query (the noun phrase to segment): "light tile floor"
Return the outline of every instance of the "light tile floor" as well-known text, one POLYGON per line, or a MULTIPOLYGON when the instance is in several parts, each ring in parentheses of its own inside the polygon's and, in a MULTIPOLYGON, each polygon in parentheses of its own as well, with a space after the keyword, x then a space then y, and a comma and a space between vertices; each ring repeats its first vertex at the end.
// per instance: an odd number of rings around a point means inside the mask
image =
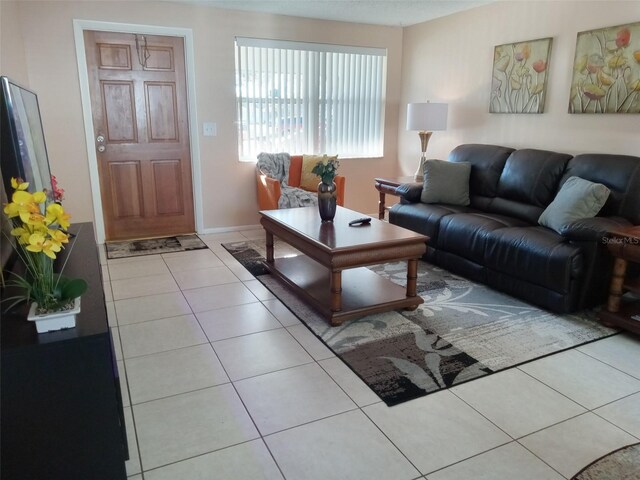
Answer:
MULTIPOLYGON (((126 467, 131 480, 198 480, 221 479, 352 480, 567 479, 592 460, 616 448, 640 441, 640 340, 630 335, 619 335, 558 354, 390 408, 300 323, 298 319, 220 246, 224 242, 263 239, 261 230, 201 236, 210 249, 112 261, 101 255, 108 314, 122 383, 131 458, 126 467)), ((295 255, 295 250, 280 244, 275 255, 295 255)))

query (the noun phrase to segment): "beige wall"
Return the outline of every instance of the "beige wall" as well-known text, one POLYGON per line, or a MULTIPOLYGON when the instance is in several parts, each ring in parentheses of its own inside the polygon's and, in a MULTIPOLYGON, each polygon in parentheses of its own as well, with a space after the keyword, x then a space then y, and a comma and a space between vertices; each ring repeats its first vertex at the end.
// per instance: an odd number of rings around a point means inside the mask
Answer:
POLYGON ((449 130, 433 133, 428 156, 444 158, 459 143, 478 142, 551 149, 572 153, 592 151, 637 154, 640 150, 640 115, 570 115, 566 113, 576 33, 583 30, 614 25, 640 19, 640 2, 607 1, 564 2, 500 2, 403 29, 221 10, 204 6, 160 2, 78 1, 21 1, 16 3, 2 0, 0 4, 1 27, 0 72, 28 85, 39 94, 51 165, 67 192, 66 204, 77 221, 93 220, 93 214, 72 23, 76 19, 191 28, 194 36, 198 125, 194 126, 201 152, 204 216, 204 227, 210 229, 256 224, 258 219, 253 164, 239 162, 236 143, 233 38, 237 35, 384 47, 388 48, 388 68, 384 159, 349 159, 341 163, 341 173, 347 176, 346 206, 368 213, 376 212, 377 195, 372 186, 373 177, 414 172, 419 153, 417 133, 405 131, 406 103, 427 100, 449 102, 449 130), (509 115, 487 114, 494 45, 548 36, 554 37, 545 113, 540 115, 509 115), (202 137, 201 122, 218 122, 218 137, 202 137))
POLYGON ((405 131, 406 104, 410 102, 441 101, 449 103, 448 131, 434 133, 429 144, 428 157, 444 159, 450 150, 460 143, 485 143, 555 150, 568 153, 591 152, 607 152, 636 155, 640 154, 640 115, 568 115, 567 108, 577 32, 640 20, 640 2, 609 1, 572 2, 564 1, 503 1, 407 28, 404 32, 401 107, 400 111, 398 155, 401 169, 407 174, 414 173, 420 153, 418 133, 405 131), (494 45, 523 41, 543 37, 553 37, 547 97, 544 114, 489 114, 488 110, 494 45))
POLYGON ((28 86, 28 79, 23 39, 18 2, 4 1, 0 1, 0 74, 5 75, 21 85, 28 86))
POLYGON ((234 35, 383 47, 388 49, 388 69, 384 159, 346 159, 341 164, 341 173, 347 177, 346 206, 369 213, 376 211, 377 193, 373 188, 373 178, 378 175, 396 174, 397 118, 399 106, 402 35, 402 28, 379 27, 222 10, 204 6, 163 2, 128 2, 106 1, 76 2, 54 1, 20 1, 19 11, 26 55, 29 84, 39 95, 52 171, 66 190, 65 204, 74 216, 75 221, 93 220, 93 213, 72 22, 77 19, 189 28, 193 30, 195 57, 197 114, 199 124, 195 126, 201 153, 204 217, 204 227, 210 229, 254 224, 258 222, 254 164, 238 162, 234 86, 234 35), (202 137, 202 121, 217 121, 218 137, 202 137))

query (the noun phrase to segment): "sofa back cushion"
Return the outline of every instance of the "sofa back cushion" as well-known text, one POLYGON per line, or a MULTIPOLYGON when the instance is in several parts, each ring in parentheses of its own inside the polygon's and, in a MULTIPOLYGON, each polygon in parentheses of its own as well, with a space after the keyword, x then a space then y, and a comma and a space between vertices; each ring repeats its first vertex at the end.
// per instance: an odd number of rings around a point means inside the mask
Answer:
POLYGON ((625 218, 634 224, 640 224, 640 157, 608 154, 580 154, 569 161, 561 182, 561 187, 568 178, 575 176, 597 183, 602 183, 611 190, 608 200, 600 212, 598 216, 619 216, 625 218))
POLYGON ((499 180, 496 199, 488 207, 490 211, 515 217, 535 224, 545 207, 553 201, 567 163, 571 159, 571 155, 549 151, 530 149, 521 149, 513 152, 507 160, 499 180))
POLYGON ((468 162, 472 165, 470 179, 470 188, 471 206, 475 208, 486 209, 491 202, 492 198, 496 196, 497 192, 498 184, 501 174, 507 159, 514 150, 510 148, 501 146, 476 144, 465 144, 457 147, 450 153, 448 160, 454 162, 468 162))
POLYGON ((529 149, 521 149, 513 152, 507 160, 498 184, 498 196, 504 198, 544 208, 554 199, 567 163, 572 157, 571 155, 549 151, 529 149))

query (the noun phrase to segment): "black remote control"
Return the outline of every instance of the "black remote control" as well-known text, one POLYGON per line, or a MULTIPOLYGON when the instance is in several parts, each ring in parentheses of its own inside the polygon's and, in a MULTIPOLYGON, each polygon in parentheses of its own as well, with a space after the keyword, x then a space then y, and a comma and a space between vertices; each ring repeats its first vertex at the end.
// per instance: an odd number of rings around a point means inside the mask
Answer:
POLYGON ((369 217, 363 217, 351 221, 349 222, 349 226, 363 225, 367 225, 371 223, 371 218, 369 217))

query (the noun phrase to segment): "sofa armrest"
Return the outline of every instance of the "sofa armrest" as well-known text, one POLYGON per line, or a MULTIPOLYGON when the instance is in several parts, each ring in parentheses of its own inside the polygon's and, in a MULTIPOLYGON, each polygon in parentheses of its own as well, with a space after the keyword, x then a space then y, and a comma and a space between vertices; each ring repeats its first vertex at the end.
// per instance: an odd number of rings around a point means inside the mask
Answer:
POLYGON ((256 170, 257 185, 257 189, 259 208, 262 210, 269 210, 278 209, 278 203, 281 193, 281 186, 279 181, 270 177, 258 170, 256 170))
POLYGON ((402 184, 396 188, 396 194, 409 203, 416 203, 420 202, 420 200, 423 188, 423 183, 407 183, 406 184, 402 184))
POLYGON ((632 226, 630 222, 623 218, 619 217, 595 217, 593 218, 583 219, 572 222, 564 226, 560 232, 562 236, 575 241, 594 241, 603 242, 609 231, 625 228, 632 226))

